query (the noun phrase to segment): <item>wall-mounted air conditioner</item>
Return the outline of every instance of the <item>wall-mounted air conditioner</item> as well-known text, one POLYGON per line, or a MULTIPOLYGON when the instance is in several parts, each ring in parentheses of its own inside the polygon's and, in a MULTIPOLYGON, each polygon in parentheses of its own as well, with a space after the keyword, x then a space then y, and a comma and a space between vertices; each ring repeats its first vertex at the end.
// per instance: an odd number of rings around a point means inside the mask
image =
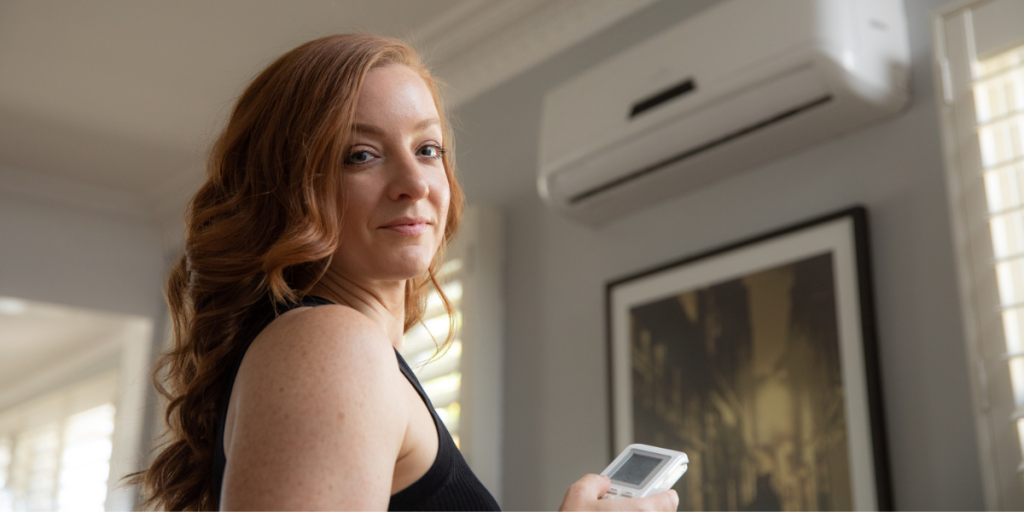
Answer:
POLYGON ((798 150, 898 111, 908 102, 909 51, 902 0, 728 0, 617 55, 546 93, 543 106, 538 187, 543 198, 551 205, 582 221, 599 223, 798 150))

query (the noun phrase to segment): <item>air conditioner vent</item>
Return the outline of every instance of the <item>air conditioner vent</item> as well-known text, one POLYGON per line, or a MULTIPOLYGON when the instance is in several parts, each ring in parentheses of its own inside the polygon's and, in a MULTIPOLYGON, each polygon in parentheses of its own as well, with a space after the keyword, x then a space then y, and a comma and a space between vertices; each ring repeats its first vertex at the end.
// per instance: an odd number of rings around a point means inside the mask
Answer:
POLYGON ((614 180, 610 181, 571 197, 569 202, 575 204, 632 181, 687 159, 691 158, 739 138, 756 132, 806 111, 825 104, 832 100, 832 95, 827 95, 807 103, 785 111, 771 117, 745 127, 699 146, 686 150, 671 157, 640 169, 628 173, 614 180))
POLYGON ((635 117, 644 112, 673 99, 683 95, 694 91, 696 87, 693 79, 687 79, 682 82, 641 101, 637 102, 631 109, 630 115, 630 119, 635 117))

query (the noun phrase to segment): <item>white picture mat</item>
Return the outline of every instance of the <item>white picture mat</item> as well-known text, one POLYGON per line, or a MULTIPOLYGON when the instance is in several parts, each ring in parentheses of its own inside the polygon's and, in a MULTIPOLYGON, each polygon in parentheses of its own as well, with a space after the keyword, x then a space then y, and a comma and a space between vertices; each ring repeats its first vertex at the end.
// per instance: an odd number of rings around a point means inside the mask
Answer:
POLYGON ((837 219, 688 263, 614 286, 611 292, 612 330, 613 413, 615 450, 620 451, 633 442, 632 376, 630 346, 629 312, 634 307, 822 254, 831 252, 835 284, 838 336, 840 349, 853 503, 855 510, 878 510, 873 449, 863 346, 853 217, 845 216, 837 219))

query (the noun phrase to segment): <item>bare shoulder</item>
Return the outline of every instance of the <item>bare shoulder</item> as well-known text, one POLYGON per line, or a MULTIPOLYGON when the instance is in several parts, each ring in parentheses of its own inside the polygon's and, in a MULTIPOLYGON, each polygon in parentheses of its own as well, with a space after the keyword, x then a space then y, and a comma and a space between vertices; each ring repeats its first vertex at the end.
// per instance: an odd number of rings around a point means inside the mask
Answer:
POLYGON ((255 367, 264 364, 284 367, 279 369, 289 372, 315 369, 326 365, 342 379, 351 374, 375 373, 379 370, 397 369, 397 362, 394 352, 382 328, 364 315, 349 307, 337 305, 326 305, 289 311, 272 322, 254 341, 250 349, 255 367))
POLYGON ((386 508, 390 493, 391 480, 407 423, 394 351, 381 328, 359 312, 345 306, 320 306, 290 311, 272 322, 255 340, 244 358, 232 394, 225 441, 228 463, 225 473, 222 507, 274 509, 310 508, 386 508), (345 492, 353 486, 370 491, 356 496, 345 492))
POLYGON ((243 360, 236 383, 240 388, 239 404, 255 393, 261 402, 281 400, 326 400, 340 404, 368 398, 386 400, 397 390, 394 384, 398 369, 396 356, 382 328, 357 310, 344 306, 328 305, 292 310, 276 319, 255 339, 243 360))

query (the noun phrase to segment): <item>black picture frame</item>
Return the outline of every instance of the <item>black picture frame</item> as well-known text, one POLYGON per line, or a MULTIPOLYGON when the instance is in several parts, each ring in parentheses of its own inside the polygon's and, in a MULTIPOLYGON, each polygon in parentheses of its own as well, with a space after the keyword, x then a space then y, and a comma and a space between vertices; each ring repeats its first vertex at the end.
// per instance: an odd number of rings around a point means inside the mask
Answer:
POLYGON ((809 507, 888 510, 893 508, 885 431, 872 286, 867 209, 856 206, 643 270, 606 283, 606 321, 611 461, 629 443, 666 444, 668 448, 691 452, 690 472, 677 483, 681 510, 768 507, 794 503, 793 492, 809 494, 796 502, 801 510, 809 507), (786 474, 772 454, 790 445, 817 470, 801 467, 786 474), (778 315, 767 314, 789 302, 788 327, 779 327, 778 315), (766 425, 784 425, 775 431, 777 446, 764 443, 766 425), (722 447, 698 440, 699 434, 723 436, 722 447), (783 347, 773 359, 757 347, 783 347), (787 404, 790 417, 763 404, 787 404), (702 473, 716 463, 714 482, 702 473), (847 471, 849 488, 843 487, 842 472, 847 471), (846 445, 845 470, 839 445, 846 445), (793 366, 806 359, 820 364, 793 366), (720 329, 709 327, 713 315, 720 329), (721 339, 721 354, 712 350, 721 339), (835 369, 842 385, 837 391, 835 369), (696 342, 703 334, 705 347, 696 342), (776 361, 765 369, 766 360, 776 361))

